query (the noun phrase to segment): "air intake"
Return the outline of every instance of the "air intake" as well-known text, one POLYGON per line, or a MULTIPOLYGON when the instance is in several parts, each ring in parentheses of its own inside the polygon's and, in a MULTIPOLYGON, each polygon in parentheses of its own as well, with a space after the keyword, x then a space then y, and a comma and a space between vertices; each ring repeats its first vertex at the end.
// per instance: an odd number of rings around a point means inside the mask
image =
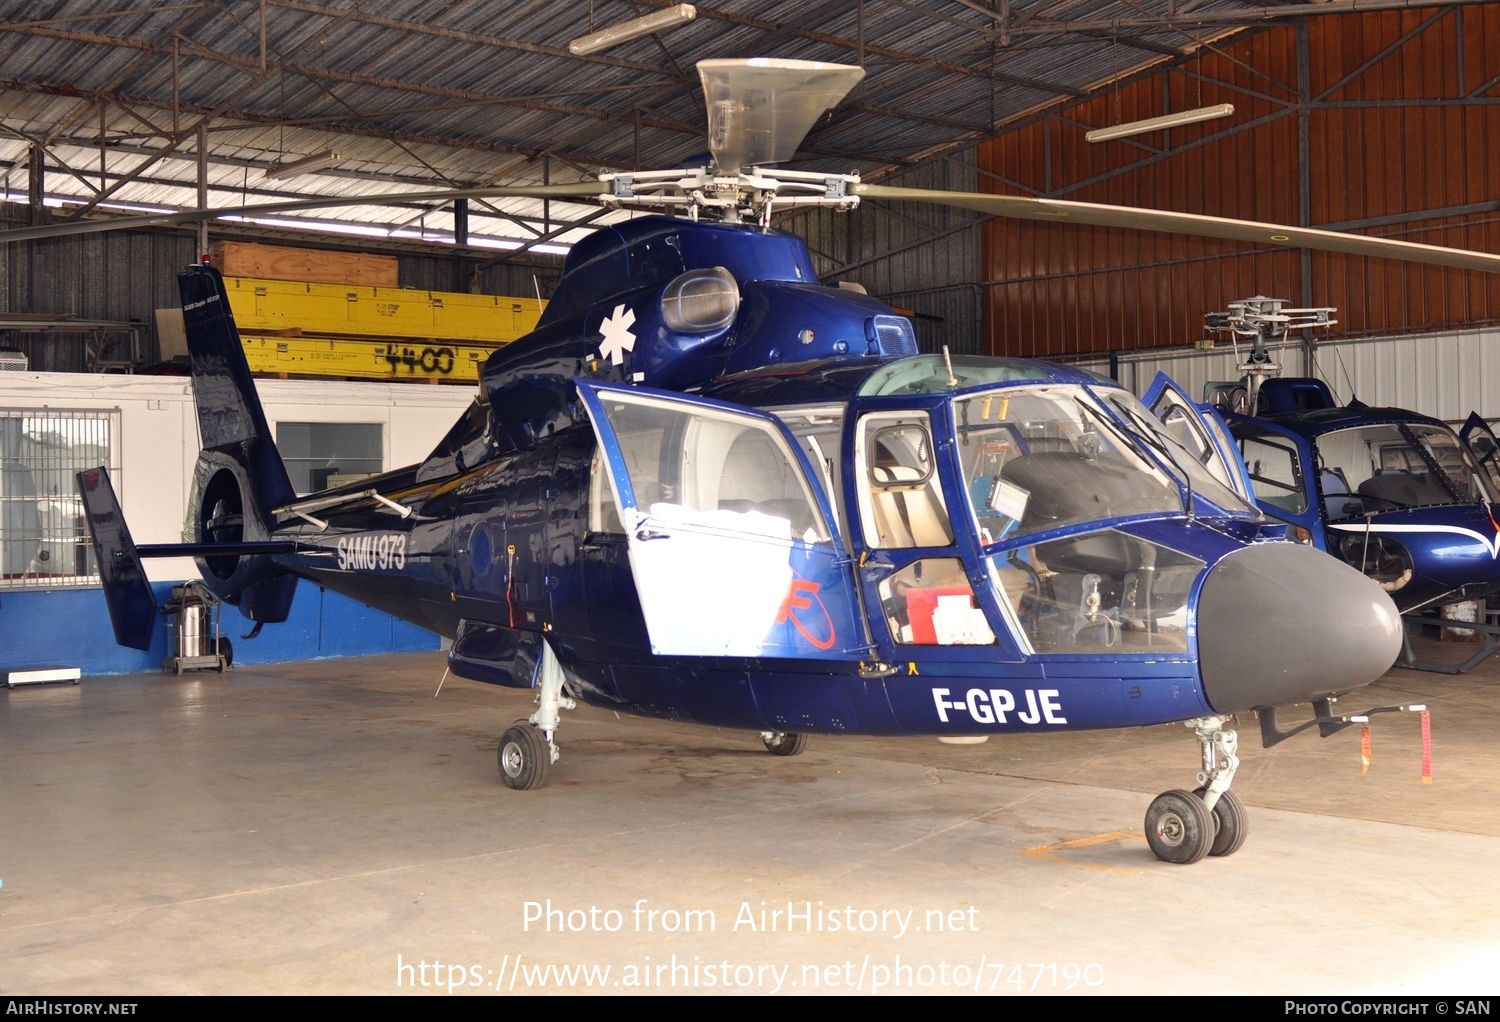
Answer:
POLYGON ((910 322, 905 316, 885 315, 875 315, 870 322, 879 355, 916 355, 918 350, 916 339, 910 322))
POLYGON ((23 372, 29 369, 29 358, 24 352, 14 349, 0 348, 0 372, 11 371, 23 372))

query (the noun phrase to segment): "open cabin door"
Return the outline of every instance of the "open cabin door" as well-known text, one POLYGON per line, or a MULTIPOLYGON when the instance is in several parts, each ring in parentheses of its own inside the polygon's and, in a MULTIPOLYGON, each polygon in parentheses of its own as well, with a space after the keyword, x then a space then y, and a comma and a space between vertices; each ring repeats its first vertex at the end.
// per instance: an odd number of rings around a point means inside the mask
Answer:
POLYGON ((1459 433, 1460 440, 1475 458, 1485 474, 1485 482, 1493 500, 1500 500, 1500 442, 1486 420, 1472 411, 1459 433))
POLYGON ((1225 424, 1216 410, 1195 403, 1179 385, 1163 372, 1158 372, 1144 398, 1144 402, 1170 432, 1219 481, 1249 502, 1254 502, 1254 496, 1242 460, 1225 424))
POLYGON ((868 642, 851 563, 835 539, 834 516, 793 438, 773 416, 739 406, 643 388, 575 380, 599 442, 628 544, 631 571, 654 653, 666 655, 768 657, 858 660, 868 652, 868 642))

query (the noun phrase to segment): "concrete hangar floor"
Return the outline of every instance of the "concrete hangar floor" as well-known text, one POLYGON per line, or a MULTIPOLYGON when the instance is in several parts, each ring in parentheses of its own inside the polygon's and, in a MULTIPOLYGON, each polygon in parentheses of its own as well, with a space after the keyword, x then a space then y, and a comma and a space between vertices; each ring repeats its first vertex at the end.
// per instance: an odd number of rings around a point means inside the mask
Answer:
POLYGON ((799 757, 769 756, 757 736, 579 710, 565 716, 562 758, 541 790, 516 792, 501 785, 493 754, 500 731, 531 708, 527 694, 443 677, 441 652, 99 679, 0 691, 0 995, 513 994, 919 993, 1169 995, 1488 995, 1500 950, 1500 760, 1500 663, 1457 676, 1393 669, 1365 705, 1425 702, 1431 709, 1431 783, 1423 783, 1420 718, 1395 713, 1374 718, 1367 771, 1358 727, 1323 741, 1308 733, 1265 751, 1253 720, 1242 723, 1237 790, 1249 809, 1250 836, 1238 853, 1181 867, 1156 861, 1140 833, 1145 808, 1157 792, 1191 785, 1199 751, 1184 727, 1018 737, 959 747, 931 740, 816 737, 799 757))

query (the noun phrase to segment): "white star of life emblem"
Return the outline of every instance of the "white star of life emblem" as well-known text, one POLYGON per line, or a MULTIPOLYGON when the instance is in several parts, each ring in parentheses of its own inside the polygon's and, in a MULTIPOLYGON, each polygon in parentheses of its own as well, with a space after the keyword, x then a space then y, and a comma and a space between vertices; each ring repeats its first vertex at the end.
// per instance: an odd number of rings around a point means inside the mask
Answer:
POLYGON ((611 315, 602 322, 600 327, 601 337, 599 348, 600 356, 609 359, 612 364, 618 366, 623 364, 626 352, 632 351, 637 338, 630 329, 636 319, 634 312, 623 304, 615 306, 611 315))

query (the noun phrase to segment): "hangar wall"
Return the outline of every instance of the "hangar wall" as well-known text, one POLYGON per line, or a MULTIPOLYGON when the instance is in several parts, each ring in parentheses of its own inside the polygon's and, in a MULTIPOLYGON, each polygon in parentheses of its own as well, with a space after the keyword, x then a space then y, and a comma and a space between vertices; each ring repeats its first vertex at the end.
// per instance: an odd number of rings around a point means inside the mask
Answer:
MULTIPOLYGON (((1488 3, 1310 18, 1239 37, 1090 99, 1050 112, 985 143, 980 150, 981 181, 997 192, 1148 207, 1386 235, 1425 243, 1500 252, 1500 103, 1495 54, 1500 52, 1500 4, 1488 3), (1085 141, 1086 129, 1226 102, 1235 105, 1233 118, 1100 143, 1085 141)), ((1341 336, 1371 336, 1467 328, 1500 321, 1500 276, 1290 250, 1249 252, 1242 246, 1155 233, 993 221, 983 231, 987 352, 1040 357, 1191 344, 1200 334, 1203 314, 1255 293, 1340 310, 1341 336)))
MULTIPOLYGON (((1460 425, 1475 410, 1486 419, 1500 419, 1500 326, 1475 329, 1373 339, 1315 342, 1310 358, 1300 340, 1271 350, 1284 376, 1315 376, 1324 380, 1339 401, 1357 398, 1367 404, 1410 408, 1460 425)), ((1166 372, 1192 396, 1202 400, 1206 383, 1239 379, 1238 365, 1248 350, 1221 346, 1208 350, 1181 349, 1131 353, 1117 358, 1116 373, 1120 382, 1140 396, 1146 391, 1158 371, 1166 372)), ((1108 358, 1087 358, 1068 361, 1106 376, 1111 372, 1108 358)))
MULTIPOLYGON (((0 312, 136 323, 142 328, 142 366, 160 362, 160 351, 155 333, 154 310, 179 305, 176 272, 196 259, 196 238, 192 232, 172 229, 96 233, 57 239, 0 245, 0 312)), ((562 258, 485 252, 482 256, 397 251, 399 286, 414 289, 525 296, 550 294, 561 271, 562 258)), ((42 372, 83 372, 89 369, 84 338, 76 334, 45 334, 0 330, 0 347, 18 348, 28 356, 30 370, 42 372)), ((22 205, 0 203, 0 228, 29 225, 29 211, 22 205)), ((310 246, 306 237, 276 237, 274 244, 306 245, 312 249, 336 247, 326 239, 310 246)), ((368 250, 371 245, 352 246, 348 249, 368 250)))
MULTIPOLYGON (((196 413, 189 380, 176 377, 27 373, 0 373, 0 409, 118 409, 118 434, 113 440, 117 488, 134 541, 144 544, 180 542, 198 444, 196 413)), ((0 589, 0 668, 62 663, 81 667, 86 675, 156 671, 165 652, 164 626, 152 651, 142 653, 115 645, 101 589, 96 586, 45 586, 11 578, 0 589)), ((279 422, 376 423, 381 425, 383 467, 388 469, 418 462, 427 455, 475 394, 471 387, 267 380, 257 384, 273 434, 279 422)), ((233 641, 235 661, 252 663, 440 648, 438 636, 302 581, 288 623, 267 627, 253 643, 238 640, 251 624, 232 607, 222 609, 222 630, 233 641)), ((199 576, 190 558, 150 560, 145 567, 162 603, 174 582, 199 576)))
MULTIPOLYGON (((862 202, 858 208, 844 213, 823 209, 792 215, 777 224, 806 238, 823 282, 852 281, 911 316, 922 351, 937 352, 945 344, 953 354, 984 354, 981 307, 982 290, 975 281, 979 258, 980 216, 969 211, 931 203, 905 202, 862 202)), ((977 154, 972 150, 942 158, 901 174, 880 179, 882 185, 958 191, 978 191, 977 154)))

